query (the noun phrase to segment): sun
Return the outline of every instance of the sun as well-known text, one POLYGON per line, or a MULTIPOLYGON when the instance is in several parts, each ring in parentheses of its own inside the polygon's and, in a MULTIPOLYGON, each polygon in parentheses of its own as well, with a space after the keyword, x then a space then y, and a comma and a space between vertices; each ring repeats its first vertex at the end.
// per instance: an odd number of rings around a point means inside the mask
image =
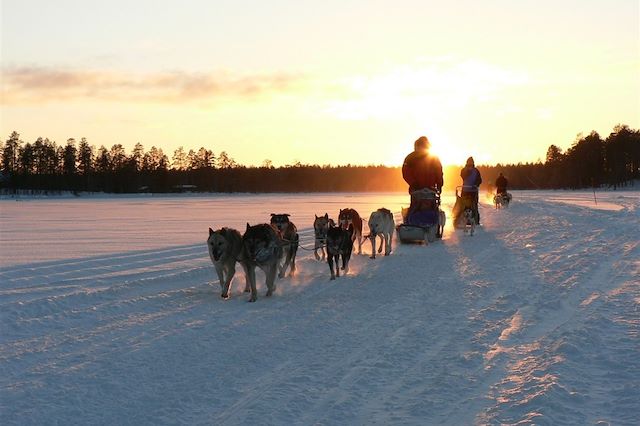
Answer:
POLYGON ((434 154, 439 157, 443 166, 464 164, 465 160, 468 156, 468 153, 464 153, 455 143, 450 142, 443 138, 434 138, 431 142, 431 147, 430 151, 434 154))
MULTIPOLYGON (((439 136, 429 137, 431 144, 430 152, 439 158, 443 166, 459 165, 463 165, 470 154, 470 153, 464 151, 456 144, 451 142, 447 139, 439 136)), ((401 166, 405 157, 412 151, 397 151, 390 152, 387 158, 383 163, 388 166, 393 167, 401 166)))

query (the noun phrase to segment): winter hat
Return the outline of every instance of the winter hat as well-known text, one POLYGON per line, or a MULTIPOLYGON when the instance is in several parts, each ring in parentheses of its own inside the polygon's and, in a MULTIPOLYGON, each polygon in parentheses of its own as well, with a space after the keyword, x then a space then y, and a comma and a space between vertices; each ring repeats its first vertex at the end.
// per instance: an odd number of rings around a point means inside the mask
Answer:
POLYGON ((418 148, 427 149, 430 147, 430 143, 427 137, 425 136, 420 136, 414 143, 414 149, 420 149, 418 148))

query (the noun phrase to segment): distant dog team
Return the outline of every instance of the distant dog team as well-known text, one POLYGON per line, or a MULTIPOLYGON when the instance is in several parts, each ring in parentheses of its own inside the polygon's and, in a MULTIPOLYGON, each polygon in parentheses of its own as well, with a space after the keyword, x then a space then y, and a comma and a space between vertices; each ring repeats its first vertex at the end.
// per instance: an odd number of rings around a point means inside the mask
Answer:
POLYGON ((506 192, 502 193, 496 193, 493 199, 495 209, 499 209, 508 207, 510 202, 511 202, 512 196, 510 193, 506 192))

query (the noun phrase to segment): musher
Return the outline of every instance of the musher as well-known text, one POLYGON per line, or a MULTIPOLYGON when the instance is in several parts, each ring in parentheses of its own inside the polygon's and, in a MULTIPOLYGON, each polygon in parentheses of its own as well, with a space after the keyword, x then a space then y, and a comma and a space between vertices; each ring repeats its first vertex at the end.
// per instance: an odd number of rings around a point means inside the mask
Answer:
POLYGON ((496 193, 499 195, 505 194, 507 193, 507 189, 508 181, 504 176, 502 172, 501 172, 495 182, 496 188, 496 193))
POLYGON ((422 189, 428 188, 437 193, 442 192, 443 180, 443 174, 441 162, 437 156, 433 155, 429 152, 430 146, 430 142, 426 136, 420 136, 414 143, 414 151, 405 157, 402 169, 402 176, 409 186, 409 193, 422 189))
POLYGON ((480 216, 478 207, 479 187, 482 182, 480 171, 475 166, 473 157, 469 157, 466 162, 466 166, 461 171, 460 175, 463 180, 463 184, 461 194, 462 198, 467 198, 472 200, 473 207, 476 219, 476 224, 480 225, 480 216))

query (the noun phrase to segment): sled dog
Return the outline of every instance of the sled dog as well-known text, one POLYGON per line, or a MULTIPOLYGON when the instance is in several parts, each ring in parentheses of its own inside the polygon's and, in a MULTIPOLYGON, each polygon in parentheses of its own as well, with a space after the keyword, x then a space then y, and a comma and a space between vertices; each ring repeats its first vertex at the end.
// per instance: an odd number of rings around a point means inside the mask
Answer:
POLYGON ((339 258, 342 257, 342 269, 346 275, 349 270, 349 262, 353 248, 353 234, 354 230, 353 225, 349 225, 348 229, 344 229, 340 227, 330 227, 327 233, 327 258, 331 273, 331 281, 340 276, 339 258), (334 269, 334 259, 335 261, 335 272, 334 269))
POLYGON ((355 243, 356 238, 358 241, 358 254, 361 254, 362 236, 363 222, 360 216, 356 210, 349 208, 341 209, 339 213, 338 219, 340 227, 346 230, 351 226, 353 226, 353 230, 352 239, 355 243))
POLYGON ((501 194, 496 194, 494 197, 494 204, 496 209, 505 208, 503 207, 508 207, 512 197, 511 194, 507 193, 503 193, 501 194))
POLYGON ((375 259, 376 255, 376 237, 380 235, 381 241, 378 251, 381 254, 384 242, 385 257, 389 255, 391 251, 392 236, 395 229, 395 224, 393 215, 391 211, 385 208, 381 208, 371 213, 368 223, 370 231, 370 238, 372 246, 372 252, 371 259, 375 259))
POLYGON ((470 208, 466 208, 463 212, 463 217, 462 217, 464 228, 464 233, 469 233, 473 237, 475 229, 476 224, 474 211, 470 208))
POLYGON ((287 267, 290 267, 290 275, 293 276, 296 270, 295 262, 297 250, 299 245, 299 237, 296 226, 289 219, 290 214, 273 214, 272 212, 271 217, 270 224, 276 228, 283 243, 283 254, 284 262, 279 267, 279 278, 284 278, 287 267))
POLYGON ((325 213, 325 215, 319 217, 315 214, 314 225, 313 223, 315 240, 314 249, 314 253, 316 260, 325 260, 325 254, 326 238, 328 230, 330 226, 335 226, 335 222, 328 217, 328 213, 325 213), (318 250, 320 250, 321 256, 318 254, 318 250))
MULTIPOLYGON (((207 240, 208 251, 216 271, 222 291, 220 296, 225 299, 229 297, 229 292, 232 279, 234 277, 236 261, 240 261, 242 254, 242 238, 239 232, 234 229, 224 227, 215 231, 209 228, 209 236, 207 240)), ((249 291, 248 281, 245 287, 245 292, 249 291)))
POLYGON ((255 302, 257 298, 255 268, 258 267, 264 271, 266 277, 267 297, 272 295, 275 290, 275 280, 283 250, 282 246, 282 242, 275 228, 269 224, 262 224, 251 226, 247 223, 246 230, 242 238, 243 247, 243 251, 241 263, 245 271, 247 282, 251 292, 250 302, 255 302))

